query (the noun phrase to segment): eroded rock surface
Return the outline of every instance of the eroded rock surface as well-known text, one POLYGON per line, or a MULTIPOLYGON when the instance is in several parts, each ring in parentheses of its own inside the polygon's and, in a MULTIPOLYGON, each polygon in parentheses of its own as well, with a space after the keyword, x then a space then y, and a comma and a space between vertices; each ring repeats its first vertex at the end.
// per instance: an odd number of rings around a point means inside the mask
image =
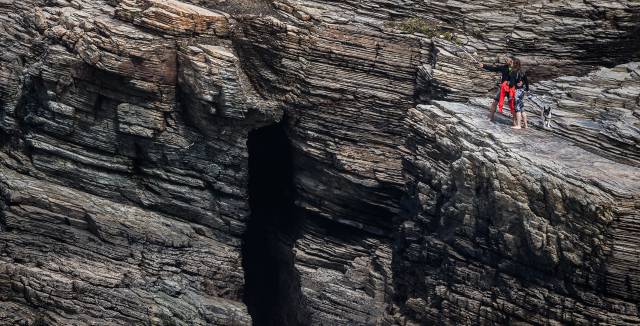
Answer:
MULTIPOLYGON (((582 146, 600 154, 636 166, 640 166, 640 132, 638 128, 640 124, 640 65, 636 62, 616 66, 612 69, 602 68, 581 77, 568 76, 539 83, 535 87, 536 94, 540 95, 541 102, 553 106, 553 132, 559 135, 570 138, 582 146)), ((530 112, 540 112, 539 108, 530 112)))
POLYGON ((282 112, 274 106, 256 105, 256 94, 240 67, 231 42, 223 37, 229 27, 226 15, 174 1, 120 2, 116 8, 102 2, 44 3, 2 2, 3 47, 7 43, 1 66, 2 192, 2 281, 0 319, 2 323, 88 324, 94 322, 118 324, 251 324, 251 319, 242 301, 244 284, 240 253, 249 210, 246 182, 248 177, 246 140, 250 129, 278 120, 282 112), (221 36, 217 43, 198 44, 199 37, 221 36), (135 11, 144 9, 140 15, 123 16, 125 10, 135 11), (161 16, 164 11, 180 16, 181 20, 161 16))
POLYGON ((449 102, 437 102, 430 106, 419 106, 409 113, 408 122, 412 126, 409 147, 412 153, 407 158, 408 184, 416 209, 401 226, 403 243, 399 252, 404 258, 398 269, 405 271, 397 282, 407 290, 406 306, 417 319, 426 322, 469 323, 575 323, 638 324, 638 260, 640 248, 635 240, 638 236, 638 192, 640 181, 637 168, 612 161, 585 150, 568 141, 537 130, 524 130, 515 134, 506 125, 489 123, 477 107, 449 102), (410 266, 423 266, 415 270, 410 266))
MULTIPOLYGON (((635 1, 595 2, 559 1, 505 6, 505 2, 319 1, 114 0, 0 1, 0 195, 0 324, 74 324, 231 325, 252 323, 333 325, 454 324, 520 323, 638 324, 639 189, 638 172, 638 64, 631 61, 638 57, 640 5, 635 1), (489 61, 508 52, 521 56, 531 69, 534 90, 554 107, 553 130, 515 133, 504 125, 490 125, 481 119, 487 99, 475 99, 492 91, 495 76, 477 69, 458 43, 480 60, 489 61), (286 145, 256 142, 262 146, 292 146, 276 153, 291 163, 291 178, 276 185, 256 185, 248 180, 272 180, 249 175, 251 155, 247 143, 252 130, 280 122, 286 145), (245 261, 263 253, 272 261, 267 279, 275 283, 273 292, 259 290, 246 278, 260 273, 258 265, 245 261), (394 24, 413 17, 438 23, 437 30, 410 34, 394 24), (276 188, 288 190, 270 207, 265 201, 276 188), (262 239, 247 248, 247 236, 262 239), (254 306, 269 301, 270 312, 254 306)), ((269 174, 269 166, 253 173, 269 174)))

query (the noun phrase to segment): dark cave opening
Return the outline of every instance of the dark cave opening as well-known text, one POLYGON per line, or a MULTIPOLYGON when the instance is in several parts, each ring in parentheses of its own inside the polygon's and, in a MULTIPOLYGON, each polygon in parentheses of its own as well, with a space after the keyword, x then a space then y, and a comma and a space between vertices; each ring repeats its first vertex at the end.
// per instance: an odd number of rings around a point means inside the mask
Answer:
POLYGON ((292 151, 291 144, 285 130, 285 121, 250 132, 248 140, 249 162, 249 190, 251 214, 243 241, 242 253, 245 276, 245 285, 244 300, 253 319, 253 325, 300 325, 300 309, 299 281, 293 265, 293 254, 292 250, 299 224, 295 215, 293 201, 294 196, 292 151))

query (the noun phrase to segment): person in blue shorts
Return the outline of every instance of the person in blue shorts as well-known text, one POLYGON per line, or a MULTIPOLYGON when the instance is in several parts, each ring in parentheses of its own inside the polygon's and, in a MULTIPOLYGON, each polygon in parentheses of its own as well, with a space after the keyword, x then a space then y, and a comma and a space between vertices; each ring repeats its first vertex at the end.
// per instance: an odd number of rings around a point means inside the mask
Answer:
POLYGON ((528 128, 528 125, 526 113, 524 110, 524 100, 529 90, 529 85, 526 73, 521 67, 521 63, 519 59, 513 59, 513 68, 511 73, 509 77, 509 86, 515 88, 515 124, 511 128, 518 129, 522 129, 522 124, 524 121, 524 128, 528 128))

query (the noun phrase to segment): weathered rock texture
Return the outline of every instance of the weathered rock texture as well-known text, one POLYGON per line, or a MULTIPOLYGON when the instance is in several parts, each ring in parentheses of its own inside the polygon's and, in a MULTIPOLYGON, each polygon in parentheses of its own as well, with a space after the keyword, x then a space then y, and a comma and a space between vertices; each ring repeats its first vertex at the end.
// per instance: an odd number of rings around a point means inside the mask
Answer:
POLYGON ((448 102, 437 102, 430 106, 420 106, 409 113, 408 122, 411 128, 409 147, 412 153, 407 159, 408 186, 416 209, 401 226, 399 254, 404 258, 398 267, 405 273, 396 276, 398 284, 406 289, 406 307, 417 320, 430 322, 514 324, 519 323, 545 324, 550 322, 576 324, 637 324, 640 275, 637 265, 640 249, 636 240, 640 234, 638 207, 640 176, 637 168, 617 163, 584 150, 569 141, 550 136, 548 132, 531 131, 515 134, 502 126, 485 121, 484 112, 475 107, 448 102))
MULTIPOLYGON (((554 133, 572 139, 575 143, 599 154, 637 167, 640 166, 640 132, 638 128, 640 124, 640 65, 636 62, 617 66, 612 69, 601 68, 582 77, 567 76, 552 80, 542 82, 536 85, 535 91, 542 96, 542 103, 546 102, 554 108, 553 129, 554 133)), ((531 112, 540 112, 538 108, 531 112)))
POLYGON ((69 3, 3 2, 0 6, 4 29, 1 91, 2 165, 2 263, 0 321, 7 324, 43 322, 53 324, 104 322, 118 324, 249 324, 251 320, 242 302, 244 278, 239 250, 249 214, 247 187, 247 158, 246 143, 249 130, 278 119, 281 111, 262 102, 246 79, 230 41, 224 38, 229 28, 228 16, 174 1, 122 2, 114 8, 103 2, 69 3), (199 45, 199 36, 208 40, 214 34, 218 39, 199 45))
POLYGON ((350 1, 78 0, 0 0, 0 239, 0 324, 97 324, 207 325, 265 324, 366 325, 529 323, 638 324, 640 239, 638 146, 639 68, 640 3, 636 1, 475 2, 471 1, 350 1), (484 109, 466 100, 491 93, 496 77, 475 67, 458 43, 482 61, 511 52, 523 58, 536 84, 531 87, 556 108, 552 132, 528 131, 516 134, 503 125, 490 125, 481 119, 484 109), (438 22, 437 30, 407 35, 396 23, 412 17, 438 22), (249 147, 246 142, 286 157, 291 175, 267 164, 285 164, 249 147), (290 144, 251 131, 283 120, 277 127, 290 144), (274 181, 269 172, 289 180, 274 181), (264 288, 256 282, 274 282, 264 288))

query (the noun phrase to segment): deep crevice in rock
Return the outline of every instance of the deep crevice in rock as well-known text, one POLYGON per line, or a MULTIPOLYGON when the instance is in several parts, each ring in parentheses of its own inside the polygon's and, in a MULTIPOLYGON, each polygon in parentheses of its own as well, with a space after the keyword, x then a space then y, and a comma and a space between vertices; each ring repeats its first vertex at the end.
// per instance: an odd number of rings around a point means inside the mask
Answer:
POLYGON ((252 131, 249 135, 248 143, 249 157, 249 188, 251 215, 243 241, 242 255, 245 274, 245 287, 244 300, 253 319, 254 325, 296 325, 301 323, 302 316, 300 304, 301 296, 298 276, 295 270, 292 248, 299 229, 299 222, 294 210, 293 199, 293 169, 291 145, 285 130, 285 121, 252 131))

